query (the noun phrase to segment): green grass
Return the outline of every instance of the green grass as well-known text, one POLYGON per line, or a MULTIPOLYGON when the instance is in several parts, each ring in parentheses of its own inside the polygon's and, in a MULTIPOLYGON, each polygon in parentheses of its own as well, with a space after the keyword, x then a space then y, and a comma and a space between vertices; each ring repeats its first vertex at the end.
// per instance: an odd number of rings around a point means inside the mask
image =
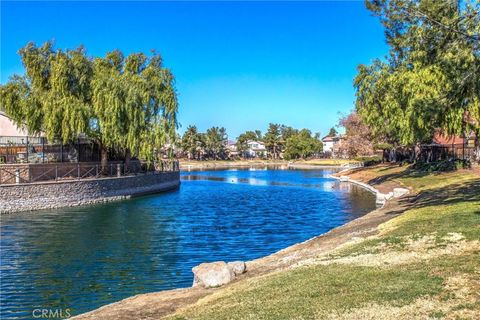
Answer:
MULTIPOLYGON (((429 297, 445 303, 454 301, 453 307, 449 311, 433 309, 424 318, 461 317, 454 313, 460 311, 472 312, 480 315, 480 303, 473 301, 463 301, 456 291, 444 285, 449 277, 460 276, 467 280, 478 277, 478 261, 480 261, 480 250, 473 251, 452 256, 446 255, 423 262, 412 262, 399 265, 376 267, 368 267, 351 264, 340 264, 318 265, 293 269, 262 277, 249 279, 234 284, 206 297, 193 306, 183 310, 170 318, 175 319, 317 319, 333 313, 341 316, 344 312, 374 304, 389 306, 404 306, 410 304, 419 298, 429 297)), ((413 208, 380 226, 380 235, 334 252, 330 257, 353 256, 366 253, 380 253, 385 250, 406 251, 406 241, 432 235, 436 238, 435 246, 441 247, 445 245, 444 237, 452 233, 460 233, 466 241, 480 241, 480 178, 467 171, 438 174, 418 174, 406 168, 373 168, 369 173, 377 179, 394 180, 403 184, 418 193, 413 208)), ((470 281, 469 285, 480 291, 479 282, 470 281)))
POLYGON ((414 268, 391 269, 368 267, 358 267, 334 265, 302 268, 237 285, 224 294, 214 295, 195 308, 189 309, 182 315, 176 315, 173 319, 292 319, 301 315, 302 319, 313 319, 322 315, 326 315, 335 310, 346 310, 363 305, 365 301, 401 305, 410 303, 419 297, 438 294, 442 289, 442 278, 414 268))

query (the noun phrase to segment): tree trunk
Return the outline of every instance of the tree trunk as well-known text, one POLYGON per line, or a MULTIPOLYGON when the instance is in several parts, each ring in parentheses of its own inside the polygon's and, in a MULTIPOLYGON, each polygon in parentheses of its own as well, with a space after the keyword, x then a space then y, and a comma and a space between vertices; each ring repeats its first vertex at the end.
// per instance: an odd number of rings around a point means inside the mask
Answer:
POLYGON ((125 152, 125 171, 129 171, 130 167, 131 155, 131 151, 127 148, 125 152))
POLYGON ((107 174, 108 158, 108 149, 102 144, 100 145, 101 153, 101 172, 105 174, 106 172, 107 174))

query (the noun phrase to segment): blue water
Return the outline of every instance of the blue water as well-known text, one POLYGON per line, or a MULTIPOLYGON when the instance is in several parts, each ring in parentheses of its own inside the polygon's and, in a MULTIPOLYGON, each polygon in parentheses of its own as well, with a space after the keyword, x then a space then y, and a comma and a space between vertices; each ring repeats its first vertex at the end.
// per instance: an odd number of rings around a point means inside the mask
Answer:
POLYGON ((238 170, 182 172, 182 186, 176 191, 109 204, 5 215, 1 219, 1 307, 0 318, 32 318, 32 309, 39 308, 70 309, 70 314, 79 314, 136 294, 189 286, 192 282, 191 268, 203 262, 221 260, 227 261, 255 259, 318 235, 358 217, 373 209, 375 205, 374 196, 361 188, 325 177, 332 171, 320 170, 275 170, 248 169, 238 170))

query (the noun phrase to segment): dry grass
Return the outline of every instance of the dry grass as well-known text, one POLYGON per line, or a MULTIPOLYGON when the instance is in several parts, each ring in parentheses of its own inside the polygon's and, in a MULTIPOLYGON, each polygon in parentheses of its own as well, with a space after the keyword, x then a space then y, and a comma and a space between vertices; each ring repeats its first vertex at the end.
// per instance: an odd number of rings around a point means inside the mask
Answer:
POLYGON ((392 183, 404 185, 413 191, 414 196, 404 200, 413 203, 413 208, 382 225, 378 235, 343 246, 330 255, 304 261, 289 269, 264 276, 244 280, 222 289, 169 317, 173 319, 425 319, 480 319, 480 180, 478 176, 467 171, 439 174, 418 174, 404 167, 378 167, 354 173, 364 179, 374 181, 379 184, 392 183))

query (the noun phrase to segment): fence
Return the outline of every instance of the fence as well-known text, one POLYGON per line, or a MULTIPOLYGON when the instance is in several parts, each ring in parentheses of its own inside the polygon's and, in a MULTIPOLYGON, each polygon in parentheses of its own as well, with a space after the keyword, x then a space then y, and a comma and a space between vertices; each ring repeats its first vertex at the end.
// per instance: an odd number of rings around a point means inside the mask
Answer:
POLYGON ((136 175, 153 173, 158 172, 179 171, 179 164, 177 160, 164 160, 155 162, 151 165, 137 161, 133 161, 128 165, 121 162, 110 162, 103 168, 100 162, 90 163, 69 163, 47 164, 11 164, 0 165, 0 184, 10 184, 29 183, 51 181, 78 180, 83 179, 91 179, 109 177, 119 177, 127 175, 136 175))
POLYGON ((405 147, 401 147, 389 150, 385 150, 383 154, 383 159, 390 162, 399 162, 406 161, 411 162, 415 161, 426 162, 426 163, 446 160, 461 160, 480 161, 480 148, 472 146, 465 146, 461 144, 453 145, 443 145, 431 144, 429 145, 421 145, 414 148, 405 147))
MULTIPOLYGON (((0 136, 0 163, 38 163, 88 162, 96 162, 101 160, 99 145, 91 140, 82 138, 68 144, 49 141, 43 137, 24 137, 0 136)), ((114 153, 109 152, 109 160, 116 160, 118 159, 114 153)))

